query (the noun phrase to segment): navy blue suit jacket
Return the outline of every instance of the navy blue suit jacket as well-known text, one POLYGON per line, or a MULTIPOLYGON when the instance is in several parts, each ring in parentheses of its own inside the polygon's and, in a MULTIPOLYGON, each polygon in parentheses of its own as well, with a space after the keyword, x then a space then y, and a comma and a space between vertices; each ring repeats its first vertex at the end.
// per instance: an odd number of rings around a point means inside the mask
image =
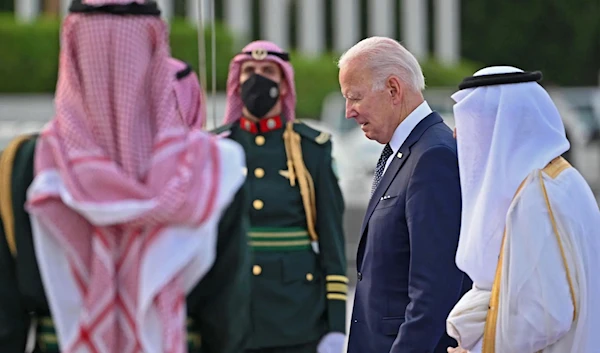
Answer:
POLYGON ((445 333, 447 316, 458 300, 472 285, 470 279, 458 269, 455 263, 455 256, 458 243, 461 214, 461 198, 456 144, 451 131, 438 114, 433 112, 418 124, 398 151, 394 151, 393 159, 371 199, 363 222, 357 256, 358 279, 354 301, 348 349, 348 353, 445 353, 448 346, 456 346, 456 342, 445 333))

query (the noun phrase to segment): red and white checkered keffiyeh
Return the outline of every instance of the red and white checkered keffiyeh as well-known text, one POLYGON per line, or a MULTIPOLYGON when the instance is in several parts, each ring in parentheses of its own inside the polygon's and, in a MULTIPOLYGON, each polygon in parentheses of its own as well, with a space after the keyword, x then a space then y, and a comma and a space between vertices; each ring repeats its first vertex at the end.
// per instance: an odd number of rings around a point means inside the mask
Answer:
MULTIPOLYGON (((187 125, 193 128, 202 128, 206 120, 206 109, 204 96, 204 92, 201 90, 198 78, 194 72, 191 73, 177 81, 175 87, 175 93, 178 105, 181 111, 182 116, 187 125)), ((170 61, 175 68, 177 72, 187 69, 188 66, 183 62, 175 58, 171 58, 170 61)))
MULTIPOLYGON (((62 352, 119 353, 185 353, 185 295, 208 270, 214 261, 218 218, 243 180, 242 172, 243 158, 241 149, 188 126, 199 115, 198 96, 193 92, 179 91, 175 77, 177 67, 171 62, 166 24, 159 17, 72 14, 67 16, 62 27, 59 74, 55 101, 56 115, 39 136, 35 157, 35 179, 27 194, 38 260, 62 352)), ((86 4, 99 5, 107 2, 87 0, 86 4)), ((132 2, 111 0, 111 4, 132 2)))
MULTIPOLYGON (((246 61, 253 60, 252 56, 244 53, 259 49, 280 53, 284 51, 275 44, 269 41, 259 40, 250 43, 243 48, 240 54, 238 54, 230 61, 227 83, 227 103, 225 111, 224 124, 228 124, 236 121, 241 118, 244 105, 240 95, 240 73, 242 64, 246 61)), ((274 55, 267 55, 263 60, 277 63, 281 69, 288 86, 288 91, 286 96, 281 97, 282 101, 282 113, 285 118, 290 121, 295 119, 296 98, 296 93, 294 81, 294 72, 293 67, 290 62, 284 60, 274 55)))

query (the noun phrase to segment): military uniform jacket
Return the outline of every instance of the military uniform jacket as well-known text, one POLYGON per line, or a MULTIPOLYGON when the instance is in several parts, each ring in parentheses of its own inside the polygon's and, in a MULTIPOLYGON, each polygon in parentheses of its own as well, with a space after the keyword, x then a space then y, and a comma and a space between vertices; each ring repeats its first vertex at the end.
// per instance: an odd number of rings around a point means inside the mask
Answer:
POLYGON ((245 118, 212 131, 228 137, 241 144, 246 152, 247 172, 246 184, 250 195, 250 221, 251 227, 248 240, 253 250, 253 265, 248 269, 253 275, 251 314, 251 338, 249 348, 282 347, 318 341, 327 332, 345 332, 345 317, 347 292, 346 261, 342 219, 344 208, 343 199, 334 170, 329 135, 315 130, 300 122, 288 123, 281 117, 261 119, 257 124, 245 118), (309 176, 307 185, 314 187, 314 198, 308 202, 301 194, 303 190, 298 169, 291 167, 290 149, 295 150, 296 162, 303 161, 309 176), (307 206, 312 220, 307 220, 307 206), (285 142, 285 138, 292 139, 291 145, 285 142), (308 223, 312 223, 313 230, 312 234, 308 223))
MULTIPOLYGON (((2 154, 0 162, 0 209, 3 223, 0 229, 0 352, 12 353, 24 352, 30 326, 34 321, 34 329, 37 333, 34 353, 59 352, 56 336, 38 267, 36 260, 28 215, 24 209, 26 191, 33 179, 33 165, 36 137, 15 139, 2 154)), ((216 260, 212 268, 187 296, 188 322, 188 352, 193 353, 238 353, 244 350, 247 343, 249 330, 249 306, 250 276, 247 272, 250 260, 250 254, 246 241, 248 223, 247 216, 247 191, 243 186, 220 220, 216 260)))

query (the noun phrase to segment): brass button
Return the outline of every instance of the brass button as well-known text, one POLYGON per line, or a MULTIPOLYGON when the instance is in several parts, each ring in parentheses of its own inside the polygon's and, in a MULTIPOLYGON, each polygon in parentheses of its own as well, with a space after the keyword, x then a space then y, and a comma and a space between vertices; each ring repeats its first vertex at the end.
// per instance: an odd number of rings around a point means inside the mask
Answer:
POLYGON ((265 144, 265 140, 264 136, 257 136, 255 139, 255 143, 259 146, 261 146, 265 144))
POLYGON ((257 276, 261 274, 262 273, 262 269, 261 266, 257 265, 254 265, 252 271, 255 276, 257 276))
POLYGON ((315 278, 314 277, 312 273, 307 273, 306 275, 306 279, 307 281, 311 281, 315 278))
POLYGON ((260 168, 256 168, 254 171, 254 173, 255 177, 259 178, 263 178, 265 174, 265 173, 264 169, 260 168))
POLYGON ((253 201, 253 207, 257 210, 261 210, 264 206, 264 202, 262 200, 258 200, 258 199, 253 201))

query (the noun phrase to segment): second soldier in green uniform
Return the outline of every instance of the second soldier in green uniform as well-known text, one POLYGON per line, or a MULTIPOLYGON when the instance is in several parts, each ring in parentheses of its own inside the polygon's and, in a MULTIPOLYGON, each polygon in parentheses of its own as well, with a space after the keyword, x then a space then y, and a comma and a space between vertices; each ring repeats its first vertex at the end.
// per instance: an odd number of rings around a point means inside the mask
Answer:
POLYGON ((255 353, 316 353, 341 353, 345 340, 345 318, 348 284, 342 219, 344 208, 343 199, 333 167, 331 137, 295 120, 296 99, 293 69, 289 61, 289 55, 274 44, 266 41, 257 41, 249 44, 231 60, 227 85, 227 103, 224 126, 213 131, 230 138, 241 144, 246 152, 247 166, 247 186, 251 196, 249 245, 253 248, 254 262, 250 270, 254 277, 251 304, 251 338, 248 352, 255 353))

